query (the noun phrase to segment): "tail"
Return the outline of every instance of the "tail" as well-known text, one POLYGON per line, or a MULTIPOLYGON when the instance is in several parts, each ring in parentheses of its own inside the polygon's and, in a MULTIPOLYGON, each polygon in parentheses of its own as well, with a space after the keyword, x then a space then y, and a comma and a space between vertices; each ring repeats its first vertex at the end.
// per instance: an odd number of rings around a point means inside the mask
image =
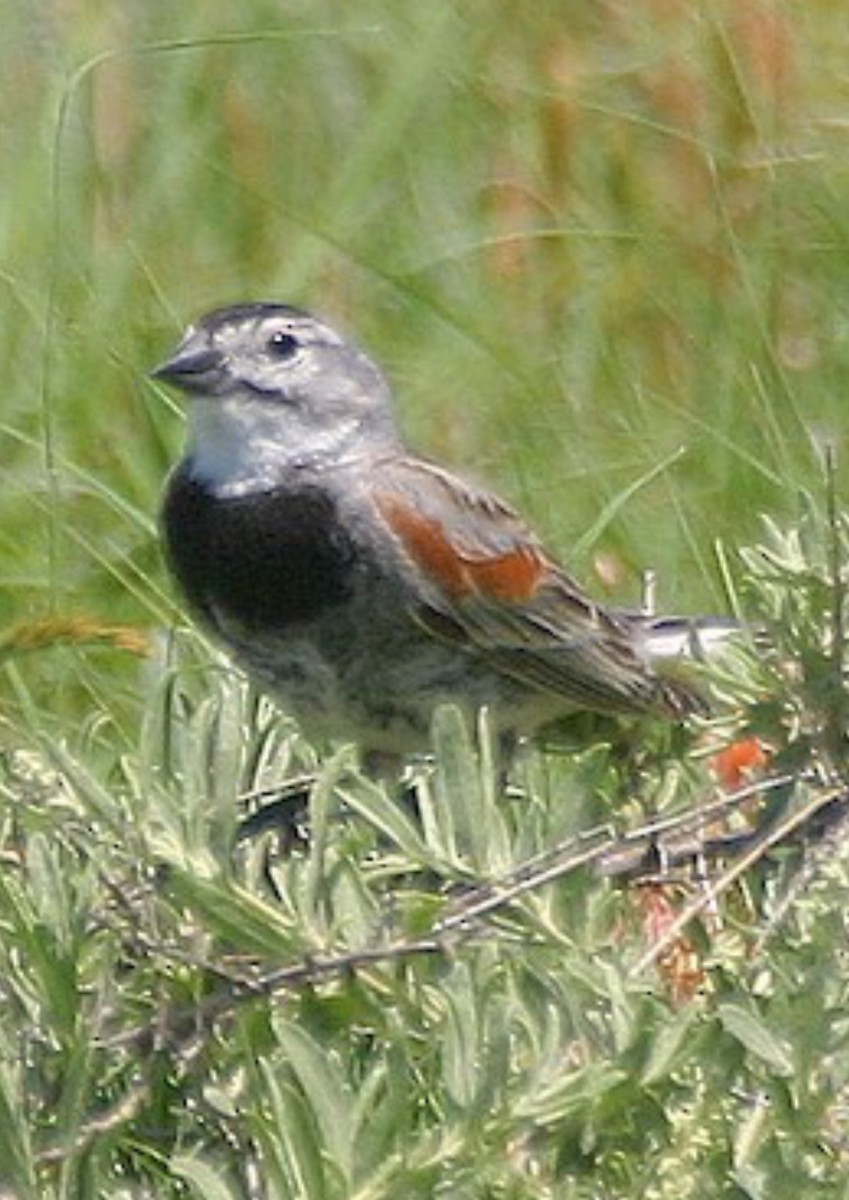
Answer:
POLYGON ((681 720, 693 714, 709 715, 711 706, 704 679, 686 669, 687 664, 703 663, 721 651, 730 641, 746 632, 746 626, 732 618, 714 617, 663 617, 646 615, 637 618, 644 635, 644 651, 650 663, 657 668, 659 697, 664 710, 675 719, 681 720))
POLYGON ((650 660, 661 662, 668 659, 685 659, 704 661, 723 648, 730 639, 745 632, 746 626, 732 618, 718 617, 670 617, 646 616, 640 620, 644 629, 646 651, 650 660))

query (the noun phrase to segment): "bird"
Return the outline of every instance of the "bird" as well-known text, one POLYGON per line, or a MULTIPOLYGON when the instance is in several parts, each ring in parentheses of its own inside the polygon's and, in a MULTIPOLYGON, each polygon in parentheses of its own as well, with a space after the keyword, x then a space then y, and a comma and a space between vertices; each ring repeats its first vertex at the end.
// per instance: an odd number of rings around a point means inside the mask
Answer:
POLYGON ((368 354, 322 318, 282 302, 247 302, 216 309, 189 326, 174 352, 150 373, 153 379, 182 391, 187 399, 186 450, 166 481, 161 517, 165 557, 192 615, 250 677, 296 719, 308 737, 356 742, 367 768, 379 776, 398 771, 412 756, 427 752, 433 715, 439 704, 455 704, 470 716, 484 706, 503 748, 535 737, 578 710, 684 721, 703 704, 699 690, 669 669, 670 661, 723 640, 735 623, 721 618, 667 618, 612 608, 592 598, 511 506, 492 493, 408 449, 396 424, 392 391, 384 373, 368 354))

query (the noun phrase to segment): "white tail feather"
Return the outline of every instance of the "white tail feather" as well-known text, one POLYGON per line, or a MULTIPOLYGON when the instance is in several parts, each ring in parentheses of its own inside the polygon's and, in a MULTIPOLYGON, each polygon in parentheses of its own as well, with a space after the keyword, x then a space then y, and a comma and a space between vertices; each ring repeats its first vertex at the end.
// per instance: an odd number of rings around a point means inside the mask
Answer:
POLYGON ((743 632, 744 626, 731 618, 645 617, 646 650, 652 659, 687 658, 698 660, 707 658, 721 649, 730 638, 743 632))

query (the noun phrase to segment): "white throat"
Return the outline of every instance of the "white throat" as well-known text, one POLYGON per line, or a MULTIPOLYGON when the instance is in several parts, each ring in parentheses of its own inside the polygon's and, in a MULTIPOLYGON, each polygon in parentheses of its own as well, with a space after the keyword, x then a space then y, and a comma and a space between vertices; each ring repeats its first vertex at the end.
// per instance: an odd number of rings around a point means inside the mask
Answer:
POLYGON ((273 405, 253 397, 236 396, 192 399, 188 411, 187 453, 191 460, 192 475, 218 495, 232 497, 268 490, 279 485, 289 471, 308 466, 316 468, 333 458, 338 462, 338 449, 354 431, 356 422, 324 430, 311 431, 310 445, 294 452, 292 444, 296 432, 273 405))

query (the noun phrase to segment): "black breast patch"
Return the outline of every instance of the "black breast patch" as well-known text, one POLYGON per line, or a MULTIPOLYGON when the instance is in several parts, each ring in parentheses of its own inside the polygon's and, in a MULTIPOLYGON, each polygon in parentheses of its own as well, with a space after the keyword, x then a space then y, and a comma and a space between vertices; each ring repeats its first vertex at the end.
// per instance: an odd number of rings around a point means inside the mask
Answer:
POLYGON ((167 558, 191 606, 214 626, 215 610, 237 619, 247 627, 268 632, 317 617, 323 610, 344 600, 351 590, 354 546, 341 525, 332 498, 318 488, 280 489, 234 498, 217 497, 190 475, 184 464, 172 475, 167 488, 163 510, 163 529, 167 558))

